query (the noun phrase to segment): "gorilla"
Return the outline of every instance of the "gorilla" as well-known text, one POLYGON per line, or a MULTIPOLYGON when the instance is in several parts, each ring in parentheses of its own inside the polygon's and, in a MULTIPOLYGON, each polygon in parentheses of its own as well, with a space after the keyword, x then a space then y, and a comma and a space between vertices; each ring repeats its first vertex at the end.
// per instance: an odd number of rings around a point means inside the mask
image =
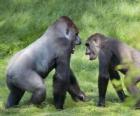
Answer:
POLYGON ((8 87, 10 91, 6 105, 6 108, 9 108, 19 104, 19 102, 25 92, 25 91, 30 92, 32 93, 31 102, 33 104, 38 105, 42 103, 45 99, 46 95, 46 89, 44 84, 44 80, 45 78, 49 73, 53 69, 55 69, 55 73, 53 77, 53 96, 54 102, 56 109, 63 109, 64 101, 66 96, 66 92, 69 92, 73 100, 77 101, 79 100, 84 101, 85 99, 85 94, 81 91, 75 76, 72 71, 70 67, 70 61, 71 55, 74 51, 75 45, 80 45, 81 41, 78 35, 79 32, 77 27, 76 26, 70 18, 66 16, 62 16, 52 24, 42 36, 34 42, 22 50, 16 53, 12 58, 8 66, 6 75, 7 77, 6 81, 8 87))
MULTIPOLYGON (((99 62, 99 72, 98 83, 99 95, 99 99, 98 106, 105 106, 105 97, 108 83, 109 79, 111 80, 115 80, 120 81, 120 77, 118 72, 120 72, 125 75, 126 79, 125 77, 124 83, 128 91, 136 100, 137 103, 135 105, 136 108, 140 108, 140 100, 138 96, 139 92, 139 90, 137 86, 136 87, 137 84, 140 80, 140 52, 124 43, 123 43, 116 39, 111 38, 99 33, 95 33, 88 38, 85 45, 86 45, 86 55, 89 55, 89 59, 92 60, 96 59, 97 55, 98 56, 99 62)), ((113 83, 113 85, 116 90, 119 97, 121 101, 124 101, 127 96, 126 96, 124 92, 121 84, 113 83)))

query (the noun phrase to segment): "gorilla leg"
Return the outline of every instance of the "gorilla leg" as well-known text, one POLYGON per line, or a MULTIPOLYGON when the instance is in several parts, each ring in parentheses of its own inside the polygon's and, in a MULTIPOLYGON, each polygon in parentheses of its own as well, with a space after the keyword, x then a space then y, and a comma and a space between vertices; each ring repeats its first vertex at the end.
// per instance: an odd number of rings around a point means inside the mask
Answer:
POLYGON ((74 101, 79 101, 77 100, 85 101, 86 97, 84 93, 84 92, 81 91, 78 83, 75 76, 72 71, 71 69, 70 74, 70 84, 68 88, 68 91, 74 101))
POLYGON ((98 81, 99 97, 99 101, 97 105, 100 106, 105 106, 105 97, 107 89, 109 78, 103 76, 99 76, 98 81))
POLYGON ((32 103, 36 105, 39 105, 45 100, 46 96, 46 90, 44 86, 44 85, 41 87, 40 87, 37 89, 32 93, 31 102, 32 103))
POLYGON ((21 89, 32 93, 31 102, 32 103, 36 105, 38 105, 42 103, 45 99, 46 95, 46 91, 45 86, 42 79, 36 72, 32 71, 28 71, 30 70, 26 71, 25 70, 26 74, 20 76, 23 76, 19 78, 22 78, 17 80, 16 81, 16 85, 21 88, 21 89))
POLYGON ((128 77, 125 78, 125 85, 128 91, 130 92, 130 94, 132 95, 132 97, 134 97, 135 100, 136 100, 136 103, 135 106, 136 108, 140 108, 140 91, 136 85, 140 81, 140 77, 137 77, 137 78, 131 78, 131 77, 129 78, 128 77), (131 78, 131 79, 130 78, 131 78))
POLYGON ((8 86, 10 90, 10 93, 8 97, 7 103, 6 104, 6 108, 10 108, 11 107, 19 104, 19 102, 21 99, 25 91, 21 90, 21 89, 16 87, 11 84, 9 85, 8 86))
POLYGON ((121 101, 123 102, 127 96, 125 94, 123 90, 122 84, 121 83, 120 76, 117 71, 115 71, 111 69, 109 70, 110 78, 111 81, 114 79, 118 81, 120 83, 118 84, 112 82, 113 86, 115 89, 121 101))
POLYGON ((31 103, 36 104, 34 105, 39 105, 45 100, 46 96, 46 89, 44 83, 42 79, 39 75, 34 72, 32 72, 32 74, 30 78, 30 79, 32 79, 27 82, 28 83, 28 87, 26 89, 27 91, 31 91, 32 92, 31 103), (33 80, 35 81, 30 81, 33 80))
POLYGON ((64 102, 66 97, 67 85, 69 83, 64 83, 66 82, 56 77, 56 75, 54 75, 53 82, 53 90, 54 102, 56 109, 63 109, 64 102))

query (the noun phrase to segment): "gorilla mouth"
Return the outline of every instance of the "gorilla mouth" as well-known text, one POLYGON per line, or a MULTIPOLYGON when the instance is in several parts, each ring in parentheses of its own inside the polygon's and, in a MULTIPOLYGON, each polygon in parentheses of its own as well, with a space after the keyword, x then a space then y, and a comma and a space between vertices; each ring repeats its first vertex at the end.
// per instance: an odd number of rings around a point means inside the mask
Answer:
POLYGON ((75 50, 75 48, 72 48, 72 49, 71 53, 74 54, 75 50))
POLYGON ((97 56, 98 55, 96 55, 92 53, 87 53, 89 54, 85 54, 89 56, 89 60, 95 60, 97 56))
POLYGON ((73 44, 72 46, 71 53, 74 54, 75 50, 75 45, 73 44))
POLYGON ((75 51, 75 47, 78 46, 74 43, 72 43, 72 47, 71 52, 73 55, 75 51))
POLYGON ((96 55, 91 53, 89 56, 89 60, 95 60, 97 56, 96 55))

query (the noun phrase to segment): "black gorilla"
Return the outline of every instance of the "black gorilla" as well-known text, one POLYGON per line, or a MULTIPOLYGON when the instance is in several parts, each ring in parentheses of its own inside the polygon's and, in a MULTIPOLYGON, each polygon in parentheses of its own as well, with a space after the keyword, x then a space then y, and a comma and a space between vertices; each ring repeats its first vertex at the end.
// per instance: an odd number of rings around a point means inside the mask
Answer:
POLYGON ((53 81, 53 87, 54 103, 56 108, 59 109, 63 109, 63 106, 67 90, 75 101, 80 100, 85 100, 85 94, 81 91, 77 81, 70 67, 70 62, 71 54, 72 52, 73 54, 75 45, 79 45, 81 41, 79 37, 78 36, 78 30, 76 26, 72 21, 71 19, 65 16, 62 16, 47 29, 47 30, 40 38, 24 49, 15 54, 11 60, 8 67, 7 72, 7 84, 10 91, 6 106, 8 108, 18 104, 23 95, 25 91, 31 92, 32 93, 31 102, 32 103, 37 105, 42 103, 45 99, 46 95, 46 90, 43 79, 47 76, 50 71, 55 68, 55 73, 53 81))
MULTIPOLYGON (((89 59, 92 60, 96 59, 98 55, 99 63, 99 72, 98 83, 99 95, 99 99, 98 106, 105 106, 105 98, 108 82, 110 78, 111 81, 114 80, 120 81, 120 76, 118 72, 118 70, 116 70, 116 66, 121 65, 125 63, 127 64, 131 63, 131 62, 135 64, 136 63, 136 57, 133 55, 136 54, 140 56, 140 53, 139 53, 134 49, 119 41, 105 36, 99 33, 95 33, 88 38, 85 45, 86 45, 86 55, 89 55, 89 59)), ((112 83, 121 101, 124 101, 127 96, 125 94, 123 90, 123 88, 121 84, 112 83)), ((130 70, 127 68, 122 68, 120 71, 124 74, 128 75, 127 74, 132 70, 130 70)), ((126 87, 130 86, 130 88, 136 87, 132 80, 132 84, 125 85, 128 86, 126 87)), ((133 92, 131 91, 130 91, 131 93, 133 92)))

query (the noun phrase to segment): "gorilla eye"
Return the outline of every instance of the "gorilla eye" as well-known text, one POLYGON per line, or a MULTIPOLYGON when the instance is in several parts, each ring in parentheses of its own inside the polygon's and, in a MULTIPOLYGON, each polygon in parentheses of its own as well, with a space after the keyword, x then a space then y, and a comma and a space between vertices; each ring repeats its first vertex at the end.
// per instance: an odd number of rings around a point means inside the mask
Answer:
POLYGON ((78 33, 74 34, 77 36, 78 36, 78 33))
POLYGON ((94 39, 95 42, 97 42, 97 39, 94 39))
POLYGON ((85 47, 86 45, 88 48, 89 44, 90 43, 85 43, 85 47))

